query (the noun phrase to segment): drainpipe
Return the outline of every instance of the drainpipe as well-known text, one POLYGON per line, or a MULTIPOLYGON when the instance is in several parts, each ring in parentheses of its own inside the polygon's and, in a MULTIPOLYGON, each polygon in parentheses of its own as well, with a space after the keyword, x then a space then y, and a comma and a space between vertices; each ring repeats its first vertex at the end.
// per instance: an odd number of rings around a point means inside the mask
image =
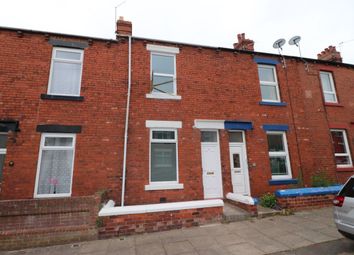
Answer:
POLYGON ((125 127, 124 140, 123 164, 122 175, 121 199, 121 207, 125 206, 124 205, 125 190, 126 172, 126 168, 127 148, 129 120, 130 97, 131 91, 131 46, 132 42, 131 35, 129 35, 128 38, 128 85, 126 109, 125 127))

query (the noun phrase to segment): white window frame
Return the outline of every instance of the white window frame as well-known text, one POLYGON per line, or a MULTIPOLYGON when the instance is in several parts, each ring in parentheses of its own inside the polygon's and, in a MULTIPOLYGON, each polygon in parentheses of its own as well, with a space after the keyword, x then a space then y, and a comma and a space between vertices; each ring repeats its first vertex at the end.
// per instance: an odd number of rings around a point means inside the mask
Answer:
MULTIPOLYGON (((335 165, 339 168, 343 168, 352 167, 353 165, 350 148, 349 147, 348 139, 346 134, 346 130, 344 129, 330 129, 330 132, 334 131, 335 132, 339 132, 343 133, 344 145, 346 149, 347 153, 334 153, 334 155, 335 157, 340 156, 347 156, 349 159, 349 164, 337 164, 335 165)), ((332 133, 331 135, 331 140, 332 138, 332 133)), ((335 151, 334 147, 333 148, 335 151)))
POLYGON ((331 72, 324 71, 320 71, 320 80, 323 94, 324 100, 327 103, 338 103, 338 100, 334 83, 333 76, 331 72), (322 83, 321 74, 328 74, 329 78, 330 88, 331 86, 331 91, 325 91, 322 83), (327 101, 325 96, 326 94, 333 95, 334 95, 335 100, 333 101, 327 101))
POLYGON ((271 68, 272 69, 275 80, 274 82, 266 81, 262 81, 259 76, 260 86, 260 90, 261 90, 261 86, 266 86, 275 87, 276 89, 277 100, 263 99, 262 92, 262 91, 260 91, 261 93, 262 102, 274 102, 278 103, 281 102, 280 95, 279 87, 276 70, 276 67, 272 65, 258 64, 257 68, 257 72, 259 67, 267 68, 271 68))
POLYGON ((148 44, 146 49, 150 51, 150 81, 154 80, 153 79, 153 69, 152 71, 153 62, 153 55, 158 55, 162 56, 173 57, 174 65, 174 73, 173 75, 164 73, 154 73, 154 75, 160 76, 163 77, 171 77, 173 80, 173 92, 172 94, 160 92, 154 92, 153 89, 148 93, 150 94, 146 94, 146 98, 165 99, 180 100, 181 96, 177 95, 177 79, 176 60, 176 56, 179 52, 179 48, 164 46, 154 45, 148 44))
MULTIPOLYGON (((6 158, 7 148, 6 147, 4 148, 0 148, 0 153, 1 155, 5 155, 6 158)), ((8 133, 4 132, 0 132, 0 135, 4 135, 8 136, 8 133)), ((2 181, 1 177, 0 179, 0 183, 2 181)), ((0 171, 3 171, 3 169, 0 169, 0 171)), ((3 177, 3 174, 2 175, 3 177)))
POLYGON ((84 54, 84 50, 67 48, 59 47, 54 47, 52 53, 51 67, 50 70, 49 81, 48 85, 47 94, 51 95, 70 96, 80 96, 81 92, 82 73, 83 67, 84 54), (52 80, 54 65, 55 62, 81 64, 80 72, 79 89, 79 93, 77 94, 59 94, 50 92, 52 87, 52 80), (62 51, 78 53, 82 54, 80 60, 73 60, 57 58, 55 57, 57 51, 62 51))
POLYGON ((76 138, 76 134, 60 133, 42 133, 41 137, 39 153, 39 156, 37 164, 37 170, 35 186, 34 194, 34 198, 44 198, 63 197, 70 197, 72 193, 72 189, 73 175, 75 156, 76 138), (42 157, 42 154, 43 150, 66 150, 72 150, 73 152, 72 164, 71 169, 71 174, 70 191, 69 193, 51 194, 38 194, 38 184, 40 173, 40 169, 42 157), (63 138, 61 137, 73 138, 73 141, 72 146, 51 146, 47 147, 44 145, 46 137, 58 137, 63 138))
POLYGON ((146 127, 150 129, 149 132, 149 184, 144 186, 146 191, 153 190, 162 190, 179 189, 183 189, 184 185, 181 183, 179 183, 179 177, 178 144, 178 128, 182 128, 182 121, 164 121, 146 120, 146 127), (151 179, 151 146, 152 142, 157 143, 162 143, 171 142, 176 143, 176 181, 152 182, 151 179), (152 135, 153 131, 173 131, 175 134, 175 139, 153 139, 152 135))
MULTIPOLYGON (((277 135, 281 134, 282 136, 284 151, 282 152, 270 152, 268 146, 269 158, 269 163, 271 157, 284 157, 285 155, 286 161, 286 165, 288 172, 286 175, 274 175, 272 174, 272 179, 274 180, 291 179, 292 177, 292 172, 291 168, 290 159, 288 148, 288 145, 285 131, 268 131, 266 132, 267 136, 267 144, 268 142, 268 135, 277 134, 277 135)), ((271 174, 272 173, 272 169, 269 170, 271 170, 271 174)))

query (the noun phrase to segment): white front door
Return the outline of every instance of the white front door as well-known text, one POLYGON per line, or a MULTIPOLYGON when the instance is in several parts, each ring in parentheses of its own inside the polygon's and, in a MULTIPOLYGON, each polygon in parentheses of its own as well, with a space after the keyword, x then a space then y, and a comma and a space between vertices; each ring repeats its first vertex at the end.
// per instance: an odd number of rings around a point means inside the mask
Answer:
POLYGON ((223 198, 222 182, 221 169, 220 152, 218 135, 218 131, 201 131, 201 143, 202 163, 203 179, 204 197, 205 199, 214 198, 223 198))
POLYGON ((232 183, 233 189, 233 193, 237 194, 246 195, 250 195, 249 177, 247 159, 246 148, 244 140, 244 134, 240 130, 239 134, 236 134, 236 132, 230 132, 230 138, 232 134, 234 136, 234 140, 230 139, 229 148, 230 153, 231 173, 232 183), (236 135, 240 136, 237 139, 236 136, 236 135))

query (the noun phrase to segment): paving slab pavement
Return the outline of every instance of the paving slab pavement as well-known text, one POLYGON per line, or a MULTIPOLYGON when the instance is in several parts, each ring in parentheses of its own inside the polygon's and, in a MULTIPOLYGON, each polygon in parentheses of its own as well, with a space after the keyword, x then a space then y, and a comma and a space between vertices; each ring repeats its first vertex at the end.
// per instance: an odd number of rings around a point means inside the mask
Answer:
POLYGON ((71 255, 111 255, 115 254, 124 255, 216 255, 258 255, 289 251, 294 249, 301 248, 315 244, 341 239, 342 237, 337 231, 333 222, 332 212, 333 208, 324 208, 322 209, 299 212, 294 215, 284 216, 279 215, 261 219, 255 218, 246 221, 227 223, 229 224, 215 224, 198 227, 137 235, 133 236, 86 242, 40 248, 29 249, 17 251, 0 252, 0 255, 42 255, 47 254, 54 255, 58 254, 71 255))

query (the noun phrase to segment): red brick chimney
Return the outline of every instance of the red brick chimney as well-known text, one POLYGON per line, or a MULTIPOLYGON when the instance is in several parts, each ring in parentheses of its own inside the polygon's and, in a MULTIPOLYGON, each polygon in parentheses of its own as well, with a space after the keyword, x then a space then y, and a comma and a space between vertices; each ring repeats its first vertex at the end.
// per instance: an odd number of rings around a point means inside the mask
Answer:
POLYGON ((119 19, 116 24, 116 34, 117 36, 122 35, 126 36, 127 35, 132 35, 132 23, 130 21, 126 21, 125 22, 124 17, 120 16, 119 19))
POLYGON ((334 62, 342 62, 342 58, 340 52, 337 51, 335 46, 330 46, 323 51, 317 55, 318 59, 321 60, 329 61, 334 62))
POLYGON ((234 48, 235 49, 251 51, 254 51, 254 41, 250 39, 246 39, 245 37, 245 33, 241 33, 243 34, 237 34, 238 42, 233 44, 234 48))

